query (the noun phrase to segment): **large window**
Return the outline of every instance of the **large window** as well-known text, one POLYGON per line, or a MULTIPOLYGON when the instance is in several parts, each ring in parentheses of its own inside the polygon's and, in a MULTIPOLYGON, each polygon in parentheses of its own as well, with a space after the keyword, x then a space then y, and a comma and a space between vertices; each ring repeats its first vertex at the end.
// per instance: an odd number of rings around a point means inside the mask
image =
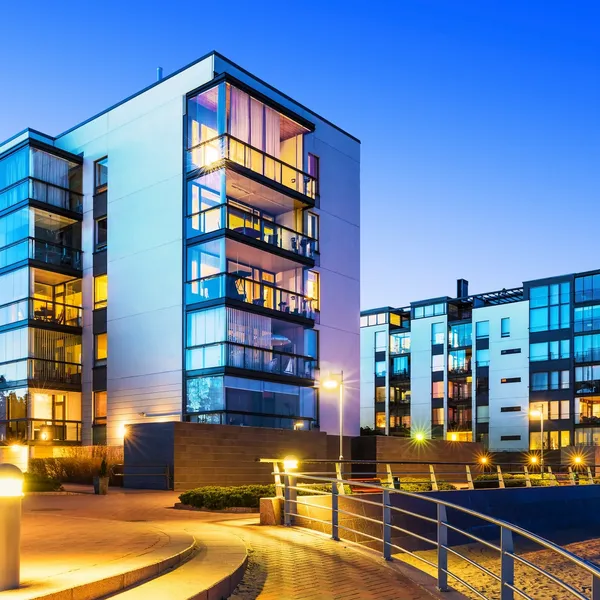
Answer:
POLYGON ((94 175, 95 193, 101 193, 106 189, 108 181, 108 157, 103 157, 105 158, 99 160, 94 163, 94 175))
POLYGON ((456 325, 452 325, 450 329, 449 343, 452 348, 471 346, 472 342, 472 323, 465 323, 467 324, 456 325))
POLYGON ((574 341, 574 354, 575 362, 585 362, 600 361, 600 334, 575 336, 574 341))
POLYGON ((432 330, 431 341, 432 345, 444 344, 445 339, 446 335, 446 325, 442 322, 440 323, 432 323, 432 330))
POLYGON ((530 361, 533 362, 549 360, 565 359, 570 358, 570 340, 565 340, 536 343, 530 344, 530 361))
POLYGON ((392 359, 392 367, 393 367, 392 371, 393 375, 408 375, 409 371, 409 356, 399 356, 392 359))
POLYGON ((476 351, 476 367, 484 367, 489 366, 490 356, 490 349, 482 349, 476 351))
POLYGON ((435 304, 423 306, 418 306, 413 308, 413 318, 417 319, 427 317, 442 315, 446 314, 446 303, 438 303, 440 304, 435 304))
POLYGON ((385 377, 387 372, 386 363, 385 361, 379 361, 375 362, 375 376, 378 377, 385 377))
POLYGON ((94 413, 94 424, 105 424, 107 417, 107 391, 96 391, 93 398, 94 402, 94 407, 93 405, 94 413))
POLYGON ((94 309, 99 309, 107 307, 107 275, 105 274, 94 278, 94 309))
POLYGON ((600 300, 600 274, 596 274, 575 278, 575 302, 585 302, 593 300, 600 300))
POLYGON ((577 367, 575 369, 575 380, 576 384, 575 388, 577 393, 595 393, 600 392, 600 365, 587 365, 589 366, 577 367))
POLYGON ((577 307, 574 310, 574 330, 576 333, 583 332, 587 332, 596 330, 600 330, 600 305, 591 305, 593 306, 577 307))
POLYGON ((476 323, 476 338, 480 339, 489 338, 489 321, 481 321, 476 323))
POLYGON ((511 318, 507 317, 501 319, 501 337, 505 338, 506 337, 510 337, 510 319, 511 318))
POLYGON ((471 367, 471 359, 469 354, 467 354, 466 350, 456 350, 448 353, 448 370, 452 372, 453 371, 463 372, 470 371, 471 367))
POLYGON ((534 332, 561 329, 570 327, 570 282, 562 282, 564 283, 534 287, 530 289, 530 330, 534 332))
POLYGON ((393 354, 405 353, 410 352, 411 344, 411 337, 410 332, 404 332, 400 333, 392 333, 390 336, 390 353, 393 354))
POLYGON ((443 399, 444 397, 444 383, 445 382, 442 381, 438 382, 432 382, 432 398, 435 399, 443 399))
POLYGON ((436 372, 443 371, 444 369, 444 355, 440 354, 441 355, 432 355, 432 372, 436 372))
POLYGON ((105 216, 95 221, 95 250, 98 251, 106 249, 107 245, 107 217, 105 216))
POLYGON ((569 370, 565 370, 561 371, 556 371, 532 373, 531 378, 531 391, 542 391, 564 389, 568 389, 570 386, 570 374, 569 370))

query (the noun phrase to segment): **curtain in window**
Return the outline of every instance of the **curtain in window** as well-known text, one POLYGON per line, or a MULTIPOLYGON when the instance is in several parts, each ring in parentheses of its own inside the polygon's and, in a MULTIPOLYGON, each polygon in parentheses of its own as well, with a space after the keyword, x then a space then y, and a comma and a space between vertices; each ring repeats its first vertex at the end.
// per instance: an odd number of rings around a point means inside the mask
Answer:
POLYGON ((187 346, 191 347, 215 343, 223 341, 225 337, 225 312, 223 308, 217 308, 191 313, 188 316, 188 335, 187 346))
MULTIPOLYGON (((67 189, 69 188, 69 170, 70 166, 67 161, 51 155, 45 152, 33 149, 32 154, 32 176, 42 181, 67 189)), ((63 190, 47 186, 39 182, 34 182, 34 198, 46 202, 55 206, 68 207, 67 199, 67 195, 63 190)))
POLYGON ((246 143, 249 143, 250 124, 249 103, 249 95, 233 87, 232 86, 231 91, 230 132, 232 136, 246 143))
POLYGON ((265 150, 267 154, 276 158, 280 158, 281 132, 281 119, 278 112, 268 107, 265 107, 265 122, 266 126, 265 131, 265 150))
POLYGON ((227 308, 228 330, 227 341, 262 348, 270 349, 272 346, 272 337, 271 318, 235 309, 227 308))

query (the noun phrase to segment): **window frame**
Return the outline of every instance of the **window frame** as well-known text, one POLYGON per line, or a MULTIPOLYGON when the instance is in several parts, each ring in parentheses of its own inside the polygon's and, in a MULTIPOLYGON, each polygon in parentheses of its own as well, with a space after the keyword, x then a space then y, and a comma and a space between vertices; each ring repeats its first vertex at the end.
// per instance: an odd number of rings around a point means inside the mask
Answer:
POLYGON ((94 193, 97 194, 102 193, 107 190, 108 184, 108 156, 105 156, 95 161, 94 162, 94 193), (98 181, 98 169, 102 166, 106 169, 106 182, 99 184, 98 181), (101 163, 105 163, 103 166, 101 163))
POLYGON ((94 251, 98 252, 106 250, 107 246, 108 238, 108 222, 107 215, 105 215, 94 220, 94 251), (102 220, 106 222, 105 234, 106 232, 106 239, 103 243, 99 243, 98 238, 99 224, 102 220))

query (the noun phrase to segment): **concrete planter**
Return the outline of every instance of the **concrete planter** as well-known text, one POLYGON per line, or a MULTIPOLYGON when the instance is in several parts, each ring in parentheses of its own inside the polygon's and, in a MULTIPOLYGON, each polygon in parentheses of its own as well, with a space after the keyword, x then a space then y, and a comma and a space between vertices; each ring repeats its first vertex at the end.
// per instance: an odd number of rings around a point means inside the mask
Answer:
POLYGON ((97 495, 107 495, 109 482, 109 477, 101 477, 97 476, 93 478, 94 493, 97 495))

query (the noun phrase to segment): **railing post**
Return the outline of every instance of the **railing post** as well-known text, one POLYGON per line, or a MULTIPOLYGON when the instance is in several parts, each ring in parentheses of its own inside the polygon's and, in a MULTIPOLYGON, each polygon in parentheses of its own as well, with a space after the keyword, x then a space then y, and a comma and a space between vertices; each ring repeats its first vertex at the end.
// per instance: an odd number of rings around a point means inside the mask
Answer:
POLYGON ((550 481, 551 481, 553 486, 558 486, 559 484, 558 479, 557 481, 556 475, 553 474, 552 469, 549 465, 547 468, 549 476, 550 481))
POLYGON ((499 488, 503 489, 505 488, 505 484, 502 472, 500 465, 497 465, 498 480, 499 482, 499 488))
POLYGON ((438 491, 438 486, 436 477, 433 465, 429 465, 430 475, 431 484, 432 488, 432 491, 438 491))
POLYGON ((569 466, 568 469, 569 476, 571 483, 571 485, 575 485, 576 484, 575 475, 573 471, 571 466, 569 466))
POLYGON ((393 474, 390 463, 386 463, 387 479, 387 484, 388 484, 390 488, 394 488, 394 483, 393 474))
POLYGON ((447 519, 446 508, 443 504, 438 504, 437 509, 437 587, 440 592, 448 591, 448 554, 446 549, 448 542, 448 530, 446 525, 447 519))
POLYGON ((344 495, 345 493, 343 481, 342 466, 342 464, 336 461, 335 466, 336 474, 336 478, 342 482, 338 484, 338 492, 340 495, 344 495))
POLYGON ((514 591, 507 585, 514 586, 514 559, 513 555, 514 549, 513 542, 512 531, 504 527, 501 527, 501 579, 500 583, 501 587, 501 600, 514 600, 514 591))
POLYGON ((284 475, 284 525, 289 528, 292 524, 291 505, 290 499, 291 501, 290 479, 288 475, 284 475))
POLYGON ((468 487, 469 490, 473 490, 474 486, 471 472, 470 467, 469 465, 466 465, 466 472, 468 487))
POLYGON ((276 498, 283 498, 281 478, 279 466, 277 461, 273 461, 273 467, 275 484, 276 498))
POLYGON ((593 475, 592 477, 591 467, 587 466, 587 471, 589 483, 593 485, 595 483, 594 480, 593 475))
POLYGON ((390 490, 384 490, 383 493, 383 555, 385 560, 390 561, 392 560, 391 543, 391 515, 390 494, 390 490))
POLYGON ((338 489, 338 483, 332 483, 332 497, 331 495, 332 511, 331 517, 332 529, 331 536, 333 540, 339 541, 339 521, 338 502, 339 498, 338 489))
POLYGON ((527 466, 524 466, 524 470, 526 485, 526 487, 531 488, 532 486, 529 472, 527 466))

